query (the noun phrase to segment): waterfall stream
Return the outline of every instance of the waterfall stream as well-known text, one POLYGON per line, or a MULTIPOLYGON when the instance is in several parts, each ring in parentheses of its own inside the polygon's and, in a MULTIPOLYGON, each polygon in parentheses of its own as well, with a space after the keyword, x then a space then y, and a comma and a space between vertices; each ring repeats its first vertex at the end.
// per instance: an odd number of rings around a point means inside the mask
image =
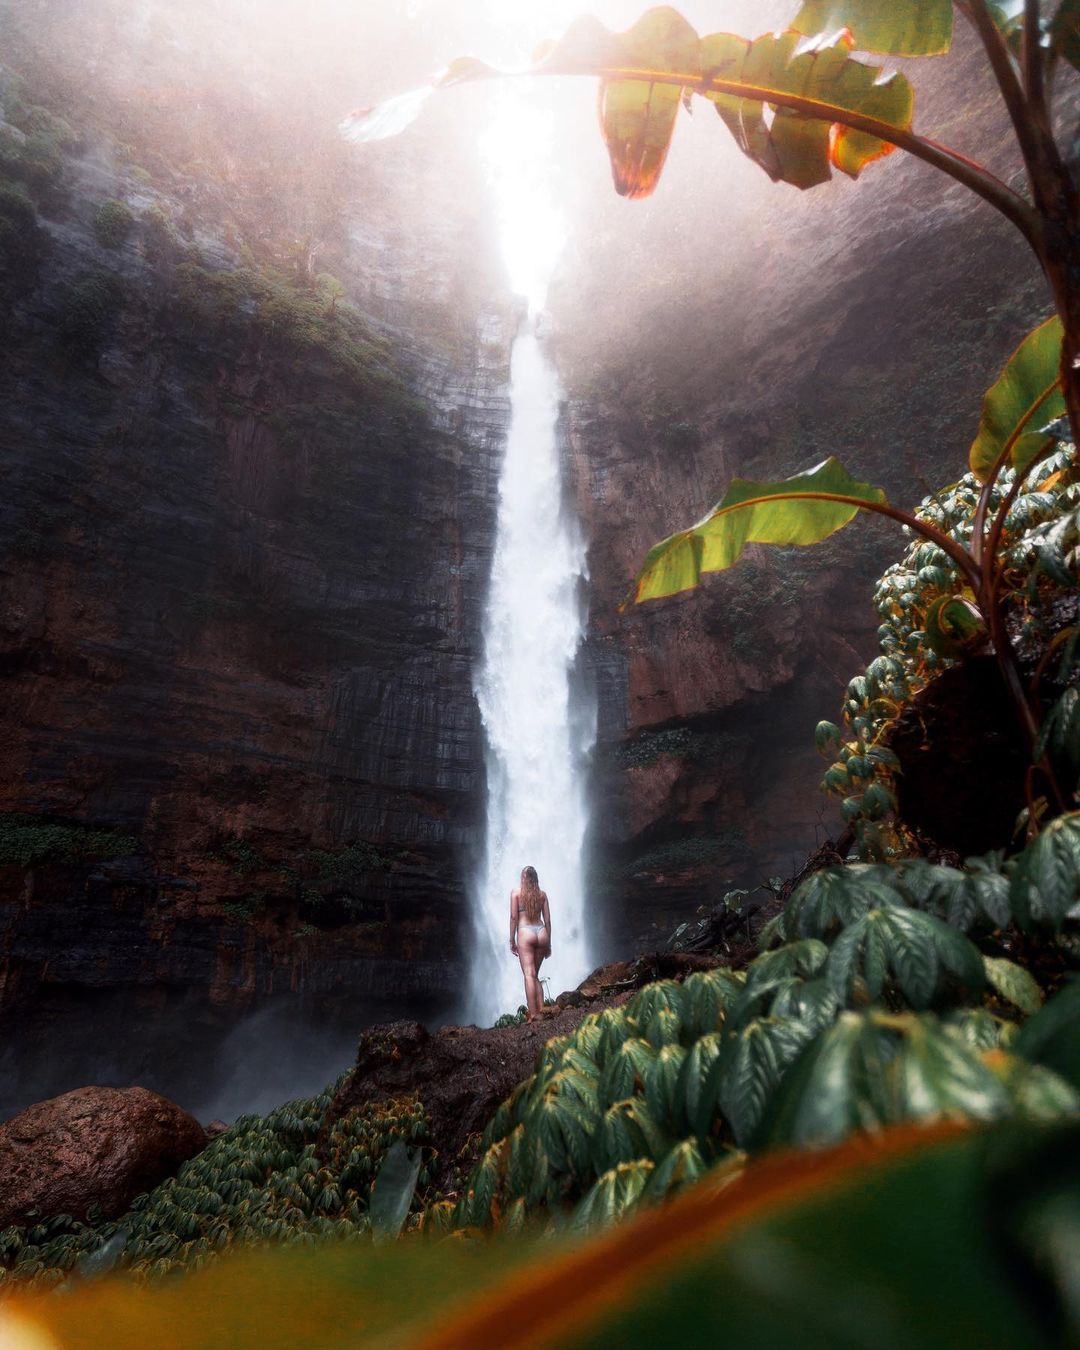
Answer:
POLYGON ((530 321, 514 342, 511 369, 511 422, 499 489, 496 544, 486 618, 484 658, 475 683, 487 739, 488 791, 486 851, 472 901, 475 935, 471 988, 471 1015, 483 1026, 524 1002, 522 973, 509 948, 509 896, 525 865, 534 865, 551 904, 552 954, 540 971, 550 997, 575 986, 589 971, 582 857, 587 812, 580 764, 592 738, 594 720, 574 704, 570 679, 583 632, 578 586, 584 571, 585 549, 575 522, 564 507, 556 429, 559 391, 556 374, 530 321))

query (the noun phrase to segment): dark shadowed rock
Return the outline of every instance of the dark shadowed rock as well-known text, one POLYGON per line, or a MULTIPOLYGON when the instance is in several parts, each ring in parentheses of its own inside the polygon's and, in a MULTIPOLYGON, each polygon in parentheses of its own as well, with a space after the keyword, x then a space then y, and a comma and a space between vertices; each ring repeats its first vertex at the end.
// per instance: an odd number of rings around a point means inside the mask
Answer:
POLYGON ((46 1217, 65 1213, 84 1220, 91 1206, 98 1206, 106 1219, 122 1214, 137 1195, 157 1185, 206 1145, 207 1137, 201 1125, 177 1105, 141 1087, 125 1089, 85 1087, 31 1106, 0 1127, 0 1228, 25 1221, 33 1208, 46 1217))
POLYGON ((618 993, 632 990, 659 979, 681 979, 694 972, 713 969, 722 964, 717 957, 679 952, 659 952, 637 957, 633 960, 612 962, 595 969, 577 989, 587 1000, 595 1000, 618 993))

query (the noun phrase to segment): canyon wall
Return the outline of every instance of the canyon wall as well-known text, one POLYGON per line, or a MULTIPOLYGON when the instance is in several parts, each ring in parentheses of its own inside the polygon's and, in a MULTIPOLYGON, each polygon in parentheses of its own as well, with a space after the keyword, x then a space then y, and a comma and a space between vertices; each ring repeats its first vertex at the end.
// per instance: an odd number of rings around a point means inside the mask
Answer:
POLYGON ((483 825, 483 750, 472 681, 492 544, 497 476, 506 429, 508 357, 518 313, 502 287, 477 167, 452 138, 358 159, 325 116, 325 136, 257 175, 259 153, 287 153, 274 109, 231 94, 199 134, 173 122, 192 89, 168 91, 165 75, 143 108, 120 80, 87 96, 78 79, 86 53, 44 53, 26 32, 0 77, 0 226, 15 223, 5 256, 0 431, 4 470, 0 572, 0 1110, 20 1100, 31 1063, 37 1092, 68 1086, 80 1024, 183 1030, 189 1060, 241 1012, 283 993, 347 1003, 353 1029, 382 1009, 436 1016, 459 998, 465 879, 483 825), (246 138, 242 163, 228 137, 246 138))

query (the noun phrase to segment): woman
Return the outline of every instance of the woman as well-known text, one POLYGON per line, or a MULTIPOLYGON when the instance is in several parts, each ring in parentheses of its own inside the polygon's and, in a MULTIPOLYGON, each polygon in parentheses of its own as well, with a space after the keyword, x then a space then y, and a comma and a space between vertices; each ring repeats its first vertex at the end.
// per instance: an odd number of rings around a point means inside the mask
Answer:
POLYGON ((510 904, 510 949, 519 960, 524 978, 528 1022, 534 1022, 543 1005, 543 996, 538 974, 542 961, 551 954, 551 927, 548 897, 539 887, 537 871, 530 865, 522 870, 519 888, 511 891, 510 904))

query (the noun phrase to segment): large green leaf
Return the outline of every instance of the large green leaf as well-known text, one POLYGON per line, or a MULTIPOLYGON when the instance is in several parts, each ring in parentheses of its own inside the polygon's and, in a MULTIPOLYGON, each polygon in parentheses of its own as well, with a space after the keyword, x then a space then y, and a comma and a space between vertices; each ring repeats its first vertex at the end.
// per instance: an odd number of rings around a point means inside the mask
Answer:
POLYGON ((936 1119, 944 1117, 989 1120, 1008 1114, 1011 1108, 1008 1094, 1003 1084, 978 1053, 960 1039, 953 1036, 932 1016, 922 1016, 907 1018, 902 1045, 890 1068, 893 1103, 892 1119, 936 1119))
POLYGON ((1024 1025, 1015 1043, 1015 1052, 1026 1060, 1048 1066, 1067 1080, 1075 1088, 1080 1089, 1080 980, 1074 979, 1047 1001, 1043 1008, 1024 1025))
MULTIPOLYGON (((774 178, 806 188, 829 178, 834 167, 855 178, 868 163, 890 152, 894 135, 910 131, 914 98, 907 78, 852 59, 852 38, 835 26, 828 35, 810 40, 794 31, 750 41, 720 32, 701 39, 676 9, 652 8, 625 34, 613 34, 594 18, 579 18, 559 41, 547 44, 533 67, 535 74, 575 74, 600 76, 600 121, 618 193, 641 198, 654 191, 667 154, 680 104, 692 93, 711 99, 742 150, 774 178)), ((434 88, 504 74, 468 57, 455 62, 429 86, 353 114, 341 126, 346 138, 359 142, 397 134, 416 117, 434 88)))
POLYGON ((902 56, 932 55, 946 52, 951 45, 953 23, 952 0, 806 0, 793 22, 793 27, 801 33, 813 35, 845 28, 852 30, 858 50, 902 56))
MULTIPOLYGON (((784 1019, 758 1019, 725 1038, 720 1058, 710 1072, 710 1082, 702 1098, 707 1111, 709 1103, 709 1086, 715 1088, 714 1105, 730 1124, 737 1143, 742 1147, 752 1138, 768 1106, 770 1097, 787 1069, 814 1034, 811 1027, 784 1019)), ((698 1134, 706 1138, 710 1122, 699 1115, 698 1134)))
POLYGON ((713 80, 734 82, 756 92, 754 99, 729 92, 706 93, 743 152, 763 168, 771 178, 805 189, 829 180, 835 167, 855 179, 867 164, 893 151, 893 144, 836 120, 845 113, 857 113, 884 123, 894 130, 910 129, 914 104, 911 84, 902 76, 853 60, 850 36, 835 32, 812 43, 797 33, 767 34, 752 41, 724 32, 703 37, 700 44, 702 69, 713 80), (809 102, 799 110, 774 101, 790 95, 809 102))
POLYGON ((369 1210, 375 1241, 389 1241, 397 1238, 403 1226, 412 1202, 422 1164, 422 1150, 410 1151, 399 1138, 390 1147, 381 1165, 370 1195, 369 1210))
POLYGON ((761 483, 735 478, 721 502, 698 524, 659 543, 650 551, 636 580, 636 602, 672 595, 696 586, 702 574, 728 569, 740 559, 746 544, 808 545, 820 542, 848 524, 862 507, 861 503, 885 504, 884 491, 853 479, 836 459, 831 457, 813 469, 777 483, 761 483))
MULTIPOLYGON (((632 199, 650 195, 656 186, 666 158, 683 92, 679 85, 638 80, 602 79, 599 92, 599 113, 601 129, 609 155, 615 188, 619 194, 632 199)), ((614 39, 608 64, 627 69, 639 68, 697 76, 700 68, 700 46, 697 33, 678 12, 668 6, 648 10, 630 30, 614 39)))
POLYGON ((988 981, 995 992, 1028 1016, 1036 1014, 1043 1003, 1042 991, 1033 977, 1026 969, 1007 959, 984 956, 983 961, 988 981))
POLYGON ((827 936, 837 927, 849 924, 873 907, 894 903, 895 894, 889 883, 889 869, 876 865, 857 864, 848 866, 833 866, 821 869, 802 882, 791 895, 783 913, 783 929, 786 936, 793 938, 796 934, 819 938, 827 936))
POLYGON ((855 979, 861 979, 871 999, 880 1000, 889 977, 913 1009, 925 1009, 940 995, 946 972, 974 991, 983 988, 985 977, 980 953, 965 936, 932 915, 894 903, 869 910, 844 928, 834 943, 828 959, 827 977, 839 1000, 850 1000, 855 979))
POLYGON ((984 397, 979 429, 969 451, 969 468, 981 482, 987 482, 1004 455, 1014 468, 1023 468, 1053 441, 1054 437, 1041 429, 1065 412, 1065 402, 1060 383, 1062 321, 1056 316, 1047 320, 1026 337, 1012 355, 997 380, 984 397))
POLYGON ((1010 902, 1016 922, 1025 930, 1037 925, 1058 930, 1071 909, 1080 902, 1080 812, 1073 812, 1055 819, 1030 842, 1016 860, 1010 883, 1010 902))
POLYGON ((679 1109, 674 1116, 677 1129, 693 1129, 704 1137, 708 1134, 712 1121, 712 1110, 716 1094, 706 1102, 710 1072, 719 1058, 721 1050, 721 1036, 715 1032, 702 1036, 692 1045, 682 1067, 679 1088, 679 1109), (704 1123, 704 1130, 699 1128, 704 1123))
POLYGON ((843 1012, 835 1024, 819 1036, 806 1049, 778 1091, 765 1122, 765 1133, 769 1143, 802 1146, 839 1142, 854 1130, 878 1127, 886 1117, 888 1097, 885 1074, 897 1047, 894 1034, 861 1014, 843 1012))

